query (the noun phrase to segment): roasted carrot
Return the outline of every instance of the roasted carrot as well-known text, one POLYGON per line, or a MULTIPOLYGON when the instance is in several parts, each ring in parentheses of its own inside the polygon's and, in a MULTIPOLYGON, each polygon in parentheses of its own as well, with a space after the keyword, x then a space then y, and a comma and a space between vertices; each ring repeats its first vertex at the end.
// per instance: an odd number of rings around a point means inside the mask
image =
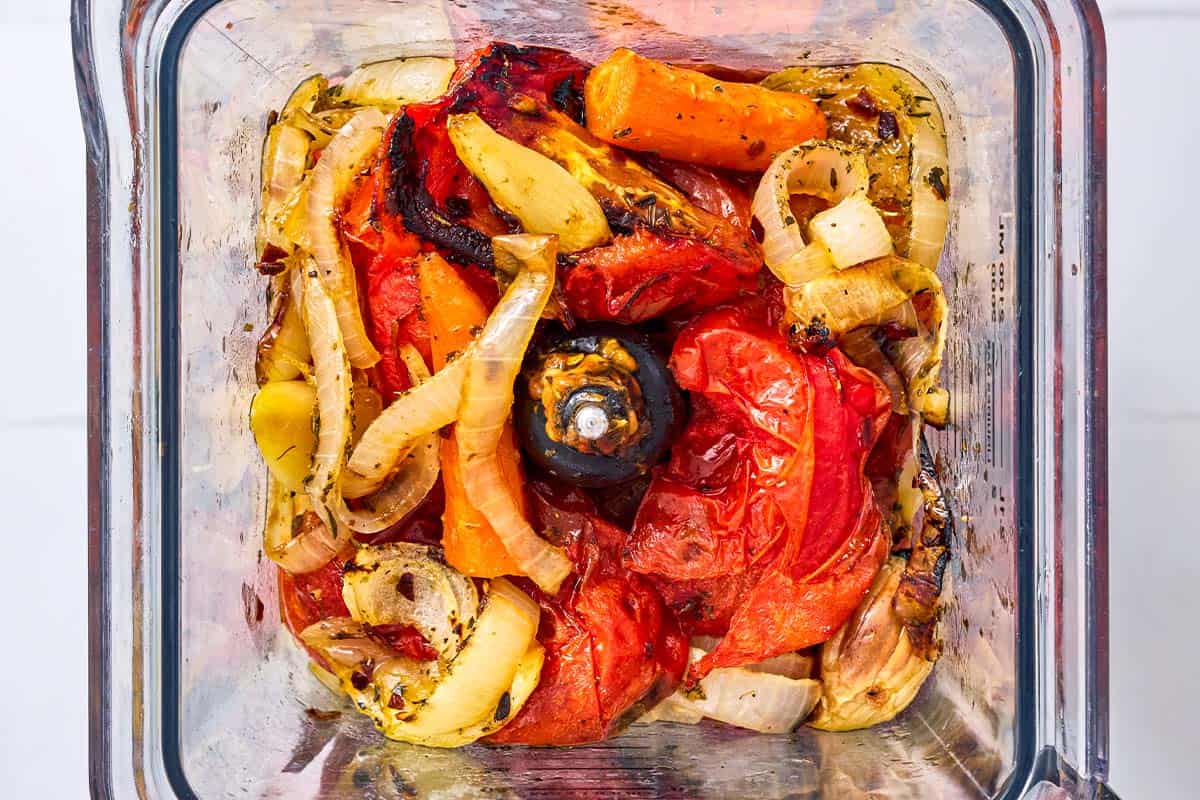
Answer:
MULTIPOLYGON (((445 501, 443 520, 443 546, 447 563, 467 575, 488 578, 521 573, 486 520, 467 500, 459 475, 458 449, 455 434, 442 441, 441 464, 445 501)), ((431 346, 434 369, 441 369, 452 355, 465 349, 488 316, 488 310, 478 295, 452 265, 436 254, 426 254, 419 259, 418 270, 422 309, 431 333, 431 346)), ((506 482, 524 508, 524 482, 515 435, 511 421, 504 428, 498 447, 498 453, 506 482)))
POLYGON ((584 87, 587 127, 594 135, 617 146, 638 151, 650 151, 670 159, 744 171, 764 171, 776 153, 807 140, 826 137, 826 117, 811 99, 801 94, 775 91, 756 85, 717 80, 702 73, 656 61, 619 48, 590 72, 584 87))

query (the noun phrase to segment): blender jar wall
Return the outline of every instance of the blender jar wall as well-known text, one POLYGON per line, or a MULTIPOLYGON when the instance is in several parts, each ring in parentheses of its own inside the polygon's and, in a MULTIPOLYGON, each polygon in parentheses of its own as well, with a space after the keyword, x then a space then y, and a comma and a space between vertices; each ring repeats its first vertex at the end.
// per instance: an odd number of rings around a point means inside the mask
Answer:
POLYGON ((688 797, 874 790, 896 797, 1018 792, 1032 776, 1036 751, 1051 744, 1087 777, 1103 778, 1103 711, 1092 579, 1105 565, 1083 544, 1103 539, 1093 508, 1068 507, 1096 467, 1096 398, 1072 407, 1063 386, 1094 387, 1096 308, 1086 302, 1103 276, 1102 254, 1089 250, 1097 222, 1061 201, 1064 187, 1084 205, 1094 202, 1095 180, 1065 167, 1062 140, 1095 105, 1088 70, 1064 84, 1062 58, 1091 58, 1087 19, 1066 2, 1052 9, 984 2, 747 2, 738 4, 539 2, 406 2, 224 0, 196 3, 76 4, 76 34, 83 47, 81 90, 97 187, 92 275, 95 293, 93 402, 98 426, 93 505, 93 670, 95 770, 106 785, 143 785, 152 796, 221 796, 240 786, 354 797, 357 782, 408 781, 424 794, 446 783, 546 795, 585 788, 688 797), (930 438, 957 518, 943 659, 912 709, 893 723, 861 733, 760 737, 718 728, 638 728, 604 745, 564 751, 487 750, 440 753, 379 743, 361 718, 323 723, 303 711, 330 704, 277 620, 273 566, 258 559, 265 476, 245 425, 254 341, 266 318, 260 278, 249 268, 264 118, 302 77, 314 72, 343 73, 362 61, 401 55, 462 54, 492 38, 561 47, 595 60, 622 44, 659 57, 757 67, 878 60, 903 66, 929 85, 947 118, 951 168, 951 235, 940 269, 954 316, 946 363, 954 426, 930 438), (1063 288, 1061 259, 1075 247, 1091 285, 1063 288), (1068 593, 1064 616, 1045 603, 1048 592, 1068 593), (122 30, 116 54, 100 45, 122 30), (1067 356, 1067 376, 1046 368, 1067 356))

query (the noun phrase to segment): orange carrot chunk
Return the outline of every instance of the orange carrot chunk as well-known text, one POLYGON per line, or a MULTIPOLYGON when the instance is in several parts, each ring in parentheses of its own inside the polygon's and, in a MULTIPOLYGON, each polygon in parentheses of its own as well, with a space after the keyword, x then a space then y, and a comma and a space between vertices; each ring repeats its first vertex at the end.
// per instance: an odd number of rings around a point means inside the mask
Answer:
POLYGON ((826 116, 809 97, 795 93, 774 91, 757 85, 721 81, 699 72, 663 63, 620 48, 591 71, 584 86, 587 127, 597 137, 625 149, 654 152, 666 158, 743 171, 764 171, 776 153, 808 140, 826 138, 826 116))
MULTIPOLYGON (((487 521, 467 500, 459 475, 459 460, 456 436, 452 434, 442 442, 441 463, 445 502, 443 517, 443 545, 446 562, 466 575, 484 578, 522 574, 487 521)), ((418 263, 418 274, 423 314, 429 326, 434 369, 442 369, 450 357, 464 350, 487 319, 489 311, 478 295, 453 266, 436 254, 427 254, 418 263)), ((510 420, 502 434, 497 451, 504 480, 524 510, 524 480, 516 437, 510 420)))

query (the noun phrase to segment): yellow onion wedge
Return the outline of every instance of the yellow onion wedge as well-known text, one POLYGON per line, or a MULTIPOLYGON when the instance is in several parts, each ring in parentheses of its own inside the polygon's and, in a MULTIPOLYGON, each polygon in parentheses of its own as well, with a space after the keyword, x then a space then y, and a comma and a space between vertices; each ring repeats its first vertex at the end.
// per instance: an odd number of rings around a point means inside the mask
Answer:
POLYGON ((356 368, 365 369, 379 361, 379 355, 368 338, 358 300, 356 276, 346 248, 334 226, 335 212, 353 180, 370 162, 377 152, 387 119, 378 109, 368 108, 356 113, 332 138, 306 180, 304 188, 303 225, 298 234, 298 242, 315 260, 317 270, 337 309, 337 317, 351 362, 356 368))
POLYGON ((435 57, 417 57, 369 63, 358 67, 339 85, 330 92, 337 101, 359 105, 372 105, 390 113, 404 105, 434 100, 445 93, 455 69, 455 63, 452 59, 435 57))
POLYGON ((505 579, 496 579, 491 582, 474 629, 458 656, 447 668, 447 673, 415 718, 401 730, 385 731, 385 735, 419 743, 475 726, 494 716, 502 697, 509 689, 525 655, 534 643, 540 615, 540 608, 529 596, 505 579))
POLYGON ((302 270, 292 266, 290 276, 279 276, 278 290, 273 299, 272 321, 257 344, 255 365, 257 381, 261 385, 273 381, 288 381, 307 374, 311 357, 307 334, 304 328, 301 305, 303 291, 302 282, 297 279, 302 270))
POLYGON ((928 293, 932 299, 930 346, 923 353, 921 364, 908 368, 907 389, 909 406, 931 424, 940 425, 947 421, 947 393, 938 385, 946 334, 947 304, 940 280, 932 270, 915 262, 894 256, 889 256, 826 275, 819 279, 785 290, 787 321, 800 327, 823 326, 835 338, 858 327, 878 325, 891 319, 897 309, 917 294, 928 293))
POLYGON ((535 638, 540 612, 537 603, 505 579, 490 581, 478 618, 459 653, 445 665, 438 661, 418 662, 395 653, 360 623, 351 619, 322 620, 304 631, 300 638, 326 660, 342 689, 389 739, 440 747, 463 745, 498 728, 517 713, 515 703, 523 703, 536 685, 541 669, 542 651, 535 638))
POLYGON ((349 468, 356 474, 371 481, 381 481, 394 470, 399 461, 418 439, 455 421, 457 417, 471 349, 469 348, 427 380, 410 389, 388 405, 363 434, 348 461, 349 468))
POLYGON ((447 663, 456 656, 473 627, 479 612, 479 596, 473 581, 434 557, 430 547, 402 542, 385 545, 360 547, 343 577, 343 597, 353 619, 374 626, 405 624, 414 626, 447 663))
POLYGON ((882 568, 869 592, 853 615, 821 649, 822 696, 817 712, 809 724, 822 730, 843 731, 869 727, 889 720, 910 704, 932 669, 934 662, 926 658, 913 647, 906 628, 893 609, 893 601, 905 569, 905 560, 893 556, 882 568))
POLYGON ((763 229, 763 255, 766 265, 787 285, 797 285, 832 270, 833 262, 826 248, 809 244, 791 207, 791 195, 806 194, 821 197, 835 205, 850 197, 865 196, 869 185, 869 175, 862 152, 848 145, 832 141, 812 141, 792 148, 777 155, 762 177, 754 196, 752 213, 763 229))
POLYGON ((303 130, 282 122, 278 122, 269 129, 264 146, 262 161, 262 180, 258 235, 256 243, 257 258, 262 258, 266 245, 270 244, 286 253, 291 253, 294 243, 283 233, 282 216, 293 197, 299 190, 305 174, 311 139, 303 130))
POLYGON ((440 473, 440 437, 434 433, 423 436, 402 460, 396 472, 385 480, 382 486, 361 497, 359 501, 361 508, 351 509, 345 504, 340 491, 332 509, 339 524, 359 533, 369 534, 381 532, 400 521, 417 507, 433 488, 440 473))
MULTIPOLYGON (((331 507, 338 522, 359 533, 378 533, 400 521, 423 501, 435 484, 440 473, 440 438, 434 431, 423 436, 404 454, 396 471, 382 480, 359 476, 348 467, 342 471, 337 502, 331 507), (361 498, 360 509, 351 509, 341 500, 345 497, 361 498)), ((430 377, 428 369, 420 355, 412 345, 403 345, 401 355, 408 368, 413 385, 419 385, 430 377)), ((359 427, 357 416, 360 406, 356 403, 356 431, 359 427)))
POLYGON ((329 527, 335 541, 339 539, 337 528, 328 509, 341 502, 338 486, 353 427, 352 409, 353 405, 351 368, 339 325, 335 306, 319 276, 314 262, 310 259, 302 267, 305 271, 303 306, 305 327, 308 332, 314 360, 313 371, 316 385, 318 429, 317 442, 305 486, 318 516, 329 527))
POLYGON ((400 724, 415 715, 420 706, 435 690, 441 674, 439 661, 422 661, 398 653, 371 632, 368 626, 350 618, 330 618, 315 623, 301 632, 300 639, 308 647, 320 655, 337 681, 341 691, 350 697, 358 709, 372 718, 379 727, 385 722, 400 724))
POLYGON ((307 496, 288 489, 273 477, 268 477, 267 518, 264 533, 264 552, 270 559, 291 574, 303 574, 321 569, 334 558, 347 551, 351 543, 348 536, 340 542, 334 541, 328 528, 311 509, 307 496))
POLYGON ((564 252, 574 252, 602 244, 613 238, 601 205, 591 193, 564 168, 543 154, 525 147, 496 132, 476 113, 451 115, 447 121, 447 132, 458 156, 466 167, 486 188, 493 201, 520 221, 525 231, 535 234, 553 234, 558 236, 560 249, 564 252))
POLYGON ((495 451, 513 403, 513 385, 535 329, 554 287, 557 247, 553 236, 514 235, 493 238, 496 262, 519 263, 520 270, 504 269, 517 274, 472 347, 456 432, 460 456, 460 475, 468 502, 484 516, 521 571, 549 594, 554 594, 573 566, 564 553, 541 538, 526 520, 504 477, 495 451))
POLYGON ((545 649, 534 640, 519 661, 509 689, 501 697, 492 713, 483 717, 482 721, 452 732, 425 736, 420 743, 428 747, 451 748, 469 744, 502 728, 519 713, 540 681, 542 667, 544 663, 545 649))
MULTIPOLYGON (((806 719, 821 696, 821 682, 807 678, 794 678, 772 672, 742 667, 713 669, 694 689, 685 692, 681 690, 655 707, 643 721, 663 720, 693 724, 705 717, 739 727, 764 733, 786 733, 795 729, 806 719)), ((706 654, 703 649, 692 647, 690 660, 697 661, 706 654)))
POLYGON ((864 195, 854 195, 846 198, 833 207, 814 216, 809 224, 809 233, 813 244, 824 247, 836 268, 841 269, 891 254, 893 250, 892 238, 881 216, 864 195))
POLYGON ((929 101, 925 105, 929 111, 928 116, 915 118, 911 144, 911 223, 908 257, 931 269, 936 269, 945 243, 949 217, 949 167, 946 137, 940 110, 935 102, 929 101))

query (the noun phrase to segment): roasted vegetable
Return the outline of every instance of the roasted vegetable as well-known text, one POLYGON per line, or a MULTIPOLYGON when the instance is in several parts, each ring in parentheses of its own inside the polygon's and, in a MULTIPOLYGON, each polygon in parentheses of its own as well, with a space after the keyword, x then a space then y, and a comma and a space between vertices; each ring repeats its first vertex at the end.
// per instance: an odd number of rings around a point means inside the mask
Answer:
POLYGON ((431 57, 417 57, 376 62, 358 67, 339 85, 330 92, 331 100, 359 105, 373 105, 390 112, 408 103, 425 102, 435 99, 445 92, 455 69, 453 59, 431 57))
POLYGON ((476 113, 451 115, 446 122, 448 134, 458 156, 474 176, 482 182, 494 202, 503 210, 520 220, 525 232, 557 235, 562 252, 571 253, 602 244, 611 239, 611 232, 599 204, 586 189, 565 170, 553 161, 496 133, 476 113))
MULTIPOLYGON (((520 570, 486 519, 467 499, 460 476, 461 463, 456 434, 452 429, 441 444, 441 458, 445 496, 442 543, 446 562, 465 574, 484 578, 520 574, 520 570)), ((454 267, 435 253, 421 258, 418 267, 423 314, 430 328, 434 369, 443 369, 450 358, 460 355, 472 342, 475 334, 487 321, 488 309, 454 267)), ((496 447, 496 455, 505 484, 517 502, 522 515, 526 515, 526 504, 523 490, 524 478, 512 423, 505 425, 496 447)))
POLYGON ((444 249, 454 261, 492 266, 490 236, 518 230, 517 221, 498 213, 485 189, 460 161, 446 133, 446 120, 452 113, 475 112, 497 133, 554 161, 584 186, 599 203, 616 237, 611 244, 582 251, 573 266, 564 262, 563 289, 570 311, 580 318, 637 322, 674 309, 701 309, 755 288, 760 264, 757 247, 747 228, 736 226, 698 206, 632 158, 596 138, 572 118, 570 95, 553 88, 581 84, 586 66, 558 51, 496 44, 483 53, 446 98, 432 104, 410 106, 393 122, 386 144, 384 215, 398 218, 411 231, 444 249))
POLYGON ((898 253, 931 268, 936 267, 944 244, 948 217, 949 175, 945 127, 942 114, 929 89, 908 72, 887 64, 861 64, 844 66, 793 67, 767 77, 762 85, 776 90, 797 92, 815 98, 828 120, 828 137, 855 146, 865 154, 872 180, 867 196, 883 214, 898 253))
MULTIPOLYGON (((652 721, 656 719, 694 724, 705 718, 764 733, 788 733, 800 725, 814 708, 821 696, 821 683, 817 680, 786 676, 769 669, 730 667, 712 671, 693 688, 679 691, 665 699, 640 721, 652 721)), ((691 661, 695 662, 707 655, 706 651, 692 646, 691 661)))
POLYGON ((891 410, 887 389, 865 371, 853 366, 835 349, 822 356, 794 353, 779 332, 762 324, 760 310, 742 307, 711 311, 691 323, 677 339, 670 364, 680 387, 691 392, 693 419, 673 446, 670 464, 657 473, 635 521, 624 561, 630 568, 650 576, 679 615, 686 632, 723 636, 716 648, 691 668, 690 679, 697 680, 714 668, 743 665, 822 642, 831 636, 858 604, 887 553, 889 542, 863 470, 865 461, 891 410))
POLYGON ((316 441, 312 423, 316 412, 316 390, 304 380, 294 381, 278 381, 265 384, 259 391, 251 405, 250 428, 270 472, 281 485, 292 492, 302 490, 305 478, 309 472, 316 441))
POLYGON ((941 426, 947 423, 948 393, 938 385, 946 334, 947 306, 940 280, 933 271, 914 262, 892 256, 883 258, 823 276, 788 290, 785 295, 788 319, 796 326, 797 332, 836 337, 861 326, 879 325, 889 321, 896 309, 918 295, 924 295, 929 299, 928 324, 933 331, 926 348, 924 338, 916 341, 921 357, 918 363, 899 367, 907 382, 909 405, 932 425, 941 426))
POLYGON ((504 270, 517 273, 464 360, 468 361, 456 431, 460 459, 459 474, 467 500, 485 518, 521 572, 547 593, 554 593, 572 569, 566 555, 540 537, 524 517, 520 503, 504 478, 499 444, 509 420, 513 399, 513 386, 535 328, 550 297, 554 281, 556 246, 554 237, 519 235, 493 239, 496 258, 510 263, 517 268, 504 270))
POLYGON ((289 381, 301 376, 308 370, 311 359, 307 336, 301 316, 299 282, 292 279, 295 275, 280 275, 279 288, 272 299, 272 322, 259 340, 256 351, 255 369, 259 385, 274 381, 289 381))
POLYGON ((369 628, 349 618, 320 621, 306 629, 301 636, 306 645, 319 653, 359 709, 372 718, 386 737, 437 747, 451 747, 466 744, 503 726, 532 693, 542 666, 542 649, 535 640, 539 608, 530 598, 506 580, 500 579, 491 582, 482 604, 482 610, 464 646, 445 667, 398 653, 369 628))
POLYGON ((397 625, 411 625, 431 644, 445 664, 453 660, 472 631, 479 613, 480 599, 473 581, 440 561, 432 548, 412 543, 396 543, 385 545, 360 547, 344 572, 343 597, 351 618, 374 627, 397 625))
POLYGON ((933 667, 934 659, 914 645, 908 630, 892 607, 907 563, 903 558, 893 557, 884 565, 861 605, 831 639, 822 646, 821 665, 822 697, 810 725, 825 730, 851 730, 868 727, 892 719, 911 702, 933 667))
POLYGON ((597 741, 616 733, 674 690, 687 662, 687 645, 675 621, 647 580, 620 567, 620 553, 627 533, 601 520, 593 503, 576 489, 540 481, 530 484, 534 520, 540 530, 569 555, 580 578, 564 584, 554 596, 531 590, 543 610, 538 639, 547 652, 540 683, 523 711, 490 741, 507 744, 560 745, 597 741))
POLYGON ((622 47, 592 69, 585 84, 585 107, 589 131, 603 140, 629 149, 655 152, 664 157, 737 170, 756 171, 765 169, 775 154, 795 144, 826 137, 826 118, 808 97, 769 90, 756 85, 717 80, 702 73, 648 59, 622 47))

